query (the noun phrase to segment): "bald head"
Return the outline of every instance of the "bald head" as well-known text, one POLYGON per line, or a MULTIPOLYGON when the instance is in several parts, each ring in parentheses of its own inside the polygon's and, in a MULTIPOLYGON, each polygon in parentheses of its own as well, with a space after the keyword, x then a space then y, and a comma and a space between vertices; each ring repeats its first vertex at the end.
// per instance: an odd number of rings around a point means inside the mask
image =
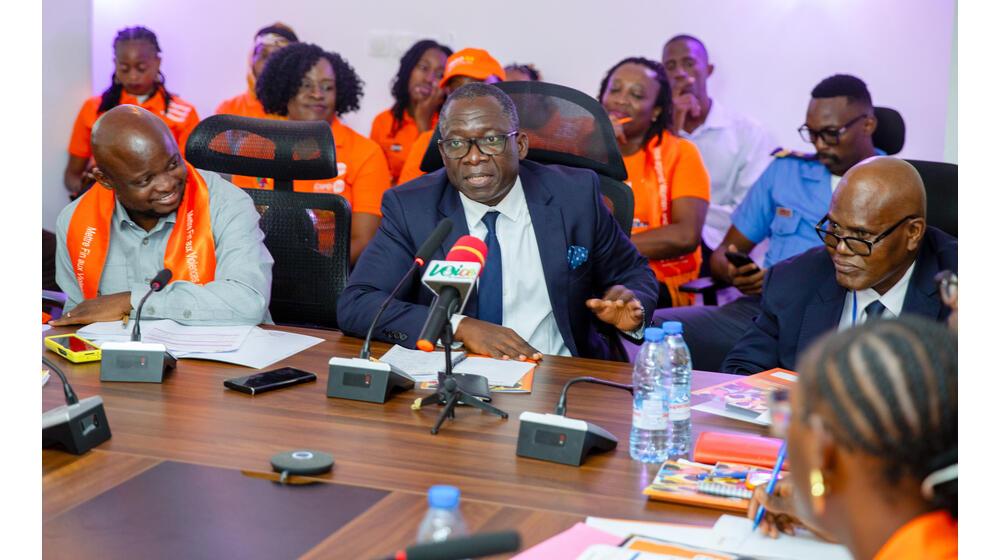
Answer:
POLYGON ((895 209, 902 215, 914 215, 926 218, 926 195, 923 182, 917 170, 909 163, 904 160, 887 156, 875 156, 862 161, 851 168, 843 177, 833 197, 842 198, 852 206, 865 209, 869 212, 878 213, 886 209, 895 209))
POLYGON ((922 180, 913 166, 900 159, 878 155, 862 161, 846 172, 833 195, 829 212, 829 230, 841 236, 851 237, 868 242, 871 254, 859 254, 845 242, 832 246, 827 242, 827 249, 836 267, 838 284, 852 290, 872 288, 882 295, 899 280, 916 257, 926 229, 926 196, 922 180))
POLYGON ((176 141, 166 123, 150 111, 134 105, 120 105, 104 113, 96 122, 92 130, 91 141, 93 156, 98 167, 107 175, 115 176, 132 167, 138 159, 148 158, 154 152, 174 153, 179 151, 176 141))

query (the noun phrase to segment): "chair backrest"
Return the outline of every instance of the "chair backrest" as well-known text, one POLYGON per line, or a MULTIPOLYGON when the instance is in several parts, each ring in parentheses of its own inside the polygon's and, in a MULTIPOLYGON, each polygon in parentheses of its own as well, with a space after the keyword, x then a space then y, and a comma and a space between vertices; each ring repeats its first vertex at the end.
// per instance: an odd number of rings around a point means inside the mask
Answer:
POLYGON ((905 123, 900 113, 894 109, 886 107, 879 107, 874 107, 874 114, 878 122, 877 127, 872 137, 872 141, 875 147, 885 151, 887 155, 893 155, 898 153, 902 150, 905 140, 905 123))
POLYGON ((927 223, 953 236, 958 237, 958 168, 956 164, 940 162, 907 159, 919 172, 924 183, 927 199, 927 223))
MULTIPOLYGON (((516 107, 520 123, 519 129, 529 137, 529 149, 526 159, 547 164, 557 164, 594 170, 600 178, 602 194, 611 201, 615 218, 626 235, 630 235, 634 210, 634 197, 630 188, 622 182, 627 178, 627 172, 607 113, 596 99, 577 90, 561 85, 543 82, 502 82, 494 84, 509 95, 516 107)), ((420 170, 430 172, 444 167, 437 145, 441 133, 436 129, 422 160, 420 170)))
POLYGON ((274 179, 274 189, 292 191, 293 180, 308 180, 329 179, 338 176, 334 141, 329 123, 321 121, 296 121, 256 118, 232 115, 213 115, 200 122, 191 133, 185 146, 185 159, 195 167, 228 174, 274 179))
POLYGON ((316 327, 337 328, 336 308, 338 299, 345 287, 349 276, 351 209, 345 198, 334 194, 275 191, 258 189, 243 189, 250 195, 261 214, 260 225, 265 234, 265 243, 274 260, 271 296, 269 310, 275 323, 316 327))

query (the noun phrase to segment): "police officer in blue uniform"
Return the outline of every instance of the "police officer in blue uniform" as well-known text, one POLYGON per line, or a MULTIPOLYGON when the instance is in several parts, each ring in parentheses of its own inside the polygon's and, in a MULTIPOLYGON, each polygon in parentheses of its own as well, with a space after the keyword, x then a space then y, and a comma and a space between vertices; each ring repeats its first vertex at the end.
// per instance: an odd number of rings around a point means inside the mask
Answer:
POLYGON ((839 74, 824 79, 812 91, 805 122, 799 130, 804 140, 813 144, 817 153, 807 154, 778 148, 772 154, 775 158, 752 187, 732 215, 732 225, 723 240, 709 258, 713 278, 738 288, 743 295, 724 306, 692 307, 660 309, 654 314, 654 324, 664 321, 681 321, 684 325, 684 334, 691 350, 693 367, 717 372, 729 350, 741 336, 760 309, 760 292, 765 270, 774 264, 822 243, 813 228, 827 212, 834 190, 845 172, 858 162, 882 152, 873 146, 872 137, 877 125, 870 94, 864 82, 854 76, 839 74), (725 256, 726 250, 747 253, 766 239, 770 241, 762 269, 754 263, 739 267, 732 265, 725 256))

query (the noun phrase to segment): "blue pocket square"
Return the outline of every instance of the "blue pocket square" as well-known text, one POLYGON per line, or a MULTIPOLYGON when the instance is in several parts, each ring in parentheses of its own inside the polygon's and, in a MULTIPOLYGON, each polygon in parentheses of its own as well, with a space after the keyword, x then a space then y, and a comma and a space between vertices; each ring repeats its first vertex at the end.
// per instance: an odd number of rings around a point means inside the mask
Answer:
POLYGON ((588 251, 586 248, 579 246, 573 245, 569 247, 568 254, 568 262, 572 271, 578 268, 581 264, 585 263, 588 257, 588 251))

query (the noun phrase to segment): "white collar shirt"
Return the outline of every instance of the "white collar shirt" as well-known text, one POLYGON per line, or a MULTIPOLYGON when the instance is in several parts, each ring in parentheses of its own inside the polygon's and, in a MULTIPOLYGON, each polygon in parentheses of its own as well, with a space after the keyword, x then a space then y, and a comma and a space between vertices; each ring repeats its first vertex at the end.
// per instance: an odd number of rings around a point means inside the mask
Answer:
POLYGON ((915 260, 908 268, 900 280, 884 294, 879 295, 877 291, 871 288, 858 291, 847 291, 838 329, 840 331, 865 323, 868 318, 865 310, 868 305, 877 300, 882 302, 886 309, 882 314, 882 318, 892 318, 900 316, 903 310, 903 306, 910 281, 915 265, 915 260))
MULTIPOLYGON (((554 316, 547 288, 538 245, 519 176, 507 195, 495 206, 491 207, 472 200, 460 193, 460 198, 464 211, 470 235, 482 239, 487 235, 487 229, 481 218, 489 211, 494 210, 500 213, 496 222, 496 230, 503 261, 502 275, 503 293, 502 299, 503 325, 513 330, 534 348, 544 354, 567 356, 571 355, 560 332, 554 316)), ((456 330, 464 316, 457 314, 452 317, 452 328, 456 330)))

